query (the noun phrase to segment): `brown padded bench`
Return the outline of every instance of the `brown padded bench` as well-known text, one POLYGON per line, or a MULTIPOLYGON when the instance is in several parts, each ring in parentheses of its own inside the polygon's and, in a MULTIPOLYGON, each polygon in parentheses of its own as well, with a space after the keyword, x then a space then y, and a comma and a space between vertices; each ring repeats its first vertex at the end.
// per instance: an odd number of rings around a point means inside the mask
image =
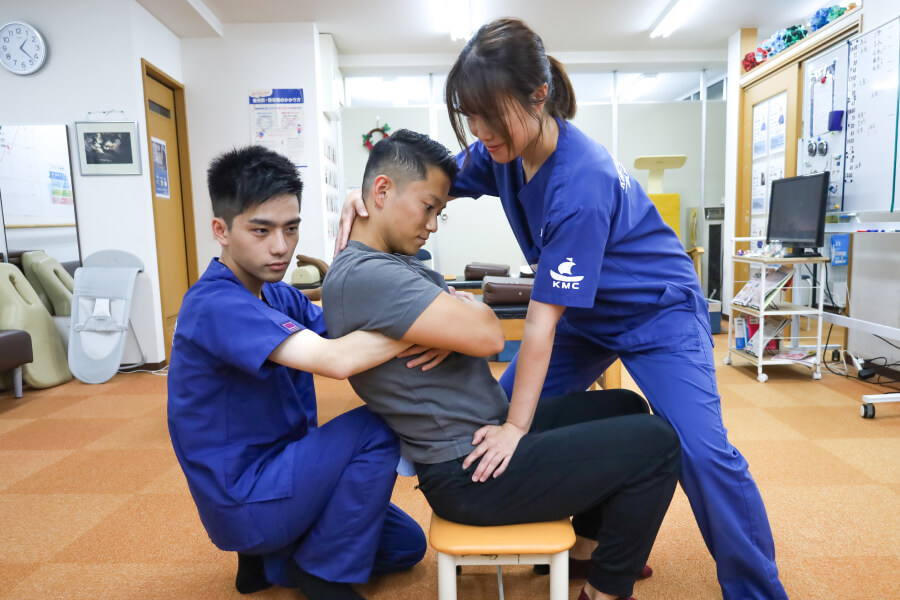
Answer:
POLYGON ((33 361, 33 354, 31 337, 26 331, 18 330, 0 330, 0 372, 14 370, 14 398, 22 398, 22 365, 33 361))

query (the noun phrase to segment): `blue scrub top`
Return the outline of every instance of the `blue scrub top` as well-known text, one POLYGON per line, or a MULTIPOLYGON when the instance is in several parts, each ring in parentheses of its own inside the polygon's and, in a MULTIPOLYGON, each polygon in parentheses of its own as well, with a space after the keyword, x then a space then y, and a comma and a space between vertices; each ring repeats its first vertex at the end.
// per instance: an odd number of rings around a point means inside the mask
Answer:
POLYGON ((281 452, 289 443, 301 439, 318 424, 313 375, 267 361, 269 354, 291 334, 307 328, 323 336, 325 327, 322 311, 297 290, 281 282, 262 285, 265 302, 254 296, 225 265, 214 258, 205 273, 184 297, 175 330, 168 377, 168 423, 173 446, 210 537, 222 549, 238 549, 260 543, 259 532, 240 504, 288 497, 294 494, 292 452, 281 452))
POLYGON ((515 236, 529 264, 538 264, 532 296, 537 301, 566 307, 560 324, 615 352, 682 350, 699 348, 700 333, 711 337, 706 304, 692 263, 675 233, 664 221, 642 188, 603 146, 589 138, 570 122, 558 120, 559 137, 555 151, 526 184, 521 159, 505 164, 496 163, 479 140, 457 158, 461 170, 450 190, 453 197, 499 196, 515 236))

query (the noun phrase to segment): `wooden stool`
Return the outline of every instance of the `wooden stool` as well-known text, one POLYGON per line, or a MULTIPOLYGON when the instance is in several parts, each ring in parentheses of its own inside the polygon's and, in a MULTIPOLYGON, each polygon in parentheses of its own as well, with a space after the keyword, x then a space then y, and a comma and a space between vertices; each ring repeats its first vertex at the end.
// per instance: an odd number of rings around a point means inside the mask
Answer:
POLYGON ((556 521, 513 525, 484 527, 465 525, 449 522, 433 514, 431 522, 429 537, 431 545, 438 551, 438 572, 439 600, 457 600, 456 565, 498 565, 498 582, 501 600, 503 600, 502 576, 499 565, 522 564, 550 564, 550 600, 566 600, 568 596, 568 552, 575 542, 575 535, 569 518, 556 521))

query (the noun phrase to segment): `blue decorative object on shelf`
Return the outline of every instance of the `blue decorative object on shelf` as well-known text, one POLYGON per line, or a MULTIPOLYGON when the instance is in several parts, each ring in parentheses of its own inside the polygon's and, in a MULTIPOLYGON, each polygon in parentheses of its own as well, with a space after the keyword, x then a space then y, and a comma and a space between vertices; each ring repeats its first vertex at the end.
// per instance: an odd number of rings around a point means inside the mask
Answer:
POLYGON ((815 31, 825 26, 828 22, 828 18, 830 10, 830 7, 826 8, 819 8, 816 12, 810 19, 809 23, 811 31, 815 31))

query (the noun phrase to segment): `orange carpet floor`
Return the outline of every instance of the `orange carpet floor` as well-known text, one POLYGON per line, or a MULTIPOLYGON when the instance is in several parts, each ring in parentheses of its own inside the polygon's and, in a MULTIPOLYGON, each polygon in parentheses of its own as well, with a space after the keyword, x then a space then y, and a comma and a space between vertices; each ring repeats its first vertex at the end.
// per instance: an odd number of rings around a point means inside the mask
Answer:
MULTIPOLYGON (((0 600, 198 600, 240 598, 233 586, 237 555, 216 550, 204 532, 169 442, 166 421, 166 377, 148 374, 128 374, 94 387, 74 381, 48 390, 26 389, 24 399, 14 399, 11 392, 0 393, 0 600)), ((881 405, 873 421, 859 417, 860 395, 884 390, 828 374, 816 383, 804 367, 772 367, 768 383, 757 383, 754 368, 721 365, 725 338, 718 335, 717 362, 724 417, 732 442, 745 454, 766 503, 775 539, 781 577, 792 599, 900 599, 900 405, 881 405)), ((678 489, 649 561, 656 571, 652 578, 635 586, 638 599, 721 599, 713 562, 704 545, 684 495, 678 489)), ((359 588, 368 599, 437 599, 436 556, 431 549, 422 563, 407 573, 379 578, 359 588)), ((549 578, 532 575, 530 567, 505 567, 505 593, 510 600, 548 597, 549 578)), ((360 404, 348 383, 317 379, 322 422, 360 404)), ((460 600, 497 599, 496 571, 489 567, 468 567, 459 578, 460 600)), ((393 499, 427 530, 431 512, 412 478, 400 478, 393 499)), ((258 600, 301 599, 295 590, 274 588, 249 597, 258 600)), ((571 583, 571 597, 576 598, 581 583, 571 583)), ((635 388, 626 375, 625 387, 635 388)), ((495 364, 496 375, 505 365, 495 364)))

